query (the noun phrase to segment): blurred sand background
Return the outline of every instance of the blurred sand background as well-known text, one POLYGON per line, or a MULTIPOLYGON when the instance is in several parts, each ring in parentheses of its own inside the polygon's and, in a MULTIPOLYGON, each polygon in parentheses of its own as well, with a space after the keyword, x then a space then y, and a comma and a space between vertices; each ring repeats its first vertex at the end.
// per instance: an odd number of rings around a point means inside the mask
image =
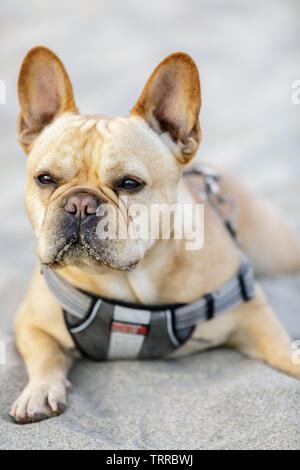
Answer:
MULTIPOLYGON (((11 423, 8 416, 9 407, 25 384, 25 369, 15 350, 12 333, 14 313, 26 290, 34 264, 35 241, 25 213, 23 201, 26 158, 17 142, 15 125, 18 109, 16 84, 21 61, 29 48, 42 44, 54 50, 64 63, 71 78, 78 106, 84 113, 126 114, 135 102, 153 68, 169 53, 182 49, 192 55, 200 70, 203 104, 200 118, 204 136, 198 158, 217 164, 237 175, 251 188, 273 202, 284 212, 300 235, 300 162, 299 158, 300 130, 300 105, 291 104, 292 82, 300 78, 300 2, 296 0, 239 1, 195 0, 143 0, 27 1, 2 0, 0 6, 0 79, 6 83, 6 104, 0 104, 0 214, 0 291, 1 295, 0 340, 7 342, 7 365, 0 365, 0 448, 150 448, 154 449, 207 448, 300 448, 299 382, 234 352, 223 349, 176 361, 92 364, 85 361, 75 366, 71 376, 74 388, 66 414, 53 420, 23 427, 11 423)), ((300 276, 296 275, 262 282, 270 301, 293 336, 300 339, 300 276)))

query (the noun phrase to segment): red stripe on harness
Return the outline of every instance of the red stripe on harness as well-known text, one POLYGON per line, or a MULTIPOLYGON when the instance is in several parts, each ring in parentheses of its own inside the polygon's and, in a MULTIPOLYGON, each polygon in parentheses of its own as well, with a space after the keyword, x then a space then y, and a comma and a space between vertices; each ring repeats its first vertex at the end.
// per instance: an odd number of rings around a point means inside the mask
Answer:
POLYGON ((112 324, 111 330, 114 332, 119 332, 133 334, 140 335, 144 335, 144 337, 147 333, 148 329, 147 325, 134 324, 118 322, 119 321, 113 321, 112 324))

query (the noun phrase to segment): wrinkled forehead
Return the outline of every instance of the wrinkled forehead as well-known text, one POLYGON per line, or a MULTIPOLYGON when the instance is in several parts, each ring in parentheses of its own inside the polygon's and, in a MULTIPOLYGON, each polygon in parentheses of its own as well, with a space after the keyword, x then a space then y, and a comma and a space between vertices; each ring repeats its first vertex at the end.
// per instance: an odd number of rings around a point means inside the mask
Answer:
POLYGON ((157 134, 150 129, 143 119, 134 116, 110 118, 101 116, 93 116, 79 115, 69 113, 58 118, 42 132, 36 141, 29 158, 31 167, 38 169, 54 168, 71 174, 84 162, 89 169, 96 165, 99 170, 107 171, 112 170, 117 172, 135 165, 147 168, 158 163, 161 165, 169 163, 170 153, 157 134))

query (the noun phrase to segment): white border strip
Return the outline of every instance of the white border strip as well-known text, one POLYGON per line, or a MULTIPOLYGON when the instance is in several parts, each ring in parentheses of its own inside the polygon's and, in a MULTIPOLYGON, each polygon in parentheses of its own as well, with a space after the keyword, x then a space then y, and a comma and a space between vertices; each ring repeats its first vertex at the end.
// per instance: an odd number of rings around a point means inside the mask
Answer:
POLYGON ((70 331, 73 333, 77 333, 84 330, 93 320, 95 317, 102 302, 102 300, 100 299, 98 299, 95 304, 93 309, 90 315, 85 322, 84 322, 76 327, 72 328, 70 328, 70 331))

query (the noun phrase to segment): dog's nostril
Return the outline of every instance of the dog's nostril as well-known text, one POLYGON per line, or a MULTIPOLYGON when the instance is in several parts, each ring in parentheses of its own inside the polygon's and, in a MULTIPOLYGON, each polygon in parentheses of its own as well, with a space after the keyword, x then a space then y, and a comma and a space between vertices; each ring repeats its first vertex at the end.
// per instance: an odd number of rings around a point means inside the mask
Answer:
POLYGON ((98 205, 98 200, 94 197, 90 195, 84 194, 77 194, 69 197, 66 202, 64 208, 66 212, 71 214, 78 218, 83 219, 87 218, 88 216, 96 214, 97 209, 98 205))
POLYGON ((84 207, 86 214, 91 215, 96 213, 98 205, 96 201, 97 200, 90 200, 89 202, 88 200, 84 206, 84 207))
POLYGON ((77 208, 76 205, 68 200, 64 207, 65 211, 67 211, 69 213, 75 214, 77 212, 77 208))

